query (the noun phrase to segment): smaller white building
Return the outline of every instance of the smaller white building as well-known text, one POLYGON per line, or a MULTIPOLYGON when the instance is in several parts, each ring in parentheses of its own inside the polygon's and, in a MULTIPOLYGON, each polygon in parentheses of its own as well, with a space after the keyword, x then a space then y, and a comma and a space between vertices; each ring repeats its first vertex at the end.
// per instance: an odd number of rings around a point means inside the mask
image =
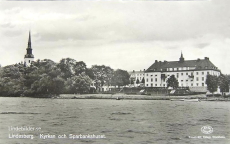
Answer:
MULTIPOLYGON (((110 90, 116 88, 116 86, 114 86, 110 85, 104 84, 106 85, 100 86, 98 88, 99 92, 105 92, 112 91, 110 90)), ((90 87, 96 89, 96 84, 95 80, 93 80, 90 85, 90 87)))
POLYGON ((141 83, 144 78, 145 80, 145 68, 142 72, 142 70, 138 71, 134 71, 134 70, 131 72, 129 72, 130 76, 130 84, 133 85, 131 83, 132 79, 134 83, 133 86, 135 87, 140 86, 141 83), (138 79, 139 83, 137 85, 137 81, 138 79))

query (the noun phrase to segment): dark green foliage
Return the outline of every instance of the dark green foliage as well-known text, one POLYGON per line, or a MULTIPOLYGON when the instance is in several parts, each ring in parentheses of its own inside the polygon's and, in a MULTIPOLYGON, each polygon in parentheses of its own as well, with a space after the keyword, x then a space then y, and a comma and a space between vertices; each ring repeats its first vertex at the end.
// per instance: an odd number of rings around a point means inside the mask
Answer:
POLYGON ((80 75, 84 73, 85 74, 87 70, 86 64, 82 61, 78 62, 75 63, 75 68, 74 66, 75 70, 74 68, 75 74, 76 75, 80 75))
POLYGON ((114 74, 112 78, 113 84, 113 85, 117 85, 118 87, 128 85, 129 84, 129 80, 130 76, 128 72, 124 70, 118 69, 115 71, 114 70, 114 74))
POLYGON ((84 74, 82 74, 78 76, 74 76, 67 80, 65 83, 66 88, 67 92, 74 93, 88 93, 90 90, 90 84, 92 80, 89 78, 90 77, 84 74))
POLYGON ((206 80, 207 88, 211 93, 215 93, 213 92, 217 91, 218 85, 218 80, 217 76, 211 75, 207 75, 207 76, 206 80))
POLYGON ((65 80, 66 79, 70 77, 74 74, 74 66, 76 61, 74 59, 67 58, 60 60, 60 61, 57 65, 58 69, 59 67, 60 69, 62 73, 61 77, 62 76, 65 80))
POLYGON ((227 79, 229 84, 230 84, 230 75, 228 74, 229 75, 225 75, 227 79))
POLYGON ((138 78, 137 77, 136 84, 139 84, 140 82, 138 78))
POLYGON ((85 73, 87 75, 92 79, 93 79, 97 78, 95 77, 92 69, 87 69, 85 73))
POLYGON ((103 86, 105 84, 110 85, 111 83, 111 82, 113 75, 114 72, 113 69, 107 66, 101 65, 93 65, 91 68, 91 70, 94 76, 96 84, 96 89, 98 89, 98 88, 103 86))
POLYGON ((222 74, 218 77, 218 83, 220 90, 222 93, 225 92, 229 92, 229 81, 227 77, 222 74))
POLYGON ((23 65, 15 64, 16 65, 11 65, 1 68, 0 77, 0 94, 4 96, 14 96, 21 95, 23 92, 24 85, 23 82, 24 80, 23 75, 23 69, 21 73, 20 71, 23 67, 23 65))
POLYGON ((177 89, 179 85, 179 83, 175 76, 176 75, 172 75, 167 79, 166 84, 167 82, 167 87, 172 87, 173 89, 177 89))
POLYGON ((110 85, 112 84, 122 86, 129 84, 129 75, 127 71, 121 70, 119 69, 115 71, 111 68, 107 66, 101 65, 102 66, 96 65, 93 66, 89 69, 87 68, 85 63, 82 61, 77 62, 76 60, 69 58, 65 58, 56 63, 50 59, 38 60, 33 62, 29 67, 25 67, 24 64, 20 63, 18 64, 5 66, 0 68, 0 96, 28 96, 32 97, 43 96, 50 96, 57 95, 63 93, 86 93, 90 92, 90 85, 92 81, 96 82, 96 88, 100 87, 104 85, 110 85))
POLYGON ((21 74, 18 67, 16 66, 18 65, 11 65, 4 67, 2 70, 2 77, 10 77, 12 79, 16 79, 20 78, 21 74))
POLYGON ((67 93, 71 93, 71 91, 68 91, 67 81, 72 79, 77 78, 74 86, 78 93, 87 92, 90 86, 91 80, 85 73, 87 70, 85 63, 81 61, 77 62, 72 59, 68 58, 66 59, 62 59, 58 64, 49 59, 39 60, 35 61, 30 67, 26 67, 22 64, 18 64, 6 66, 0 69, 0 94, 3 96, 19 96, 23 95, 24 96, 55 95, 65 92, 67 93))

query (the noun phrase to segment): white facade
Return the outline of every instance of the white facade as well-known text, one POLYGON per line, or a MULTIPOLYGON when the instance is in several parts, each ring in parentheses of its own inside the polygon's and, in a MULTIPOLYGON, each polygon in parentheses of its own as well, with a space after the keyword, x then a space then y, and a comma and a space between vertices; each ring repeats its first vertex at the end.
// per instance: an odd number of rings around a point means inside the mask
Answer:
MULTIPOLYGON (((110 90, 116 88, 116 86, 113 86, 105 84, 106 85, 100 86, 98 88, 99 92, 105 92, 112 91, 110 90)), ((90 85, 90 87, 97 89, 96 88, 96 84, 95 80, 93 80, 90 85)), ((118 89, 118 86, 117 87, 118 89)), ((121 86, 121 88, 122 88, 122 87, 121 86)))
POLYGON ((184 71, 176 71, 158 72, 153 72, 145 73, 145 87, 167 87, 167 83, 166 82, 168 78, 172 75, 175 75, 179 83, 179 87, 188 87, 191 89, 189 90, 198 91, 206 91, 206 89, 207 85, 205 84, 206 80, 207 74, 219 76, 221 74, 220 71, 212 70, 204 70, 194 71, 186 70, 184 71), (165 74, 166 79, 162 79, 160 75, 165 74), (193 74, 193 78, 192 76, 193 74))
POLYGON ((31 64, 34 60, 34 58, 24 58, 25 67, 26 66, 30 66, 31 64))

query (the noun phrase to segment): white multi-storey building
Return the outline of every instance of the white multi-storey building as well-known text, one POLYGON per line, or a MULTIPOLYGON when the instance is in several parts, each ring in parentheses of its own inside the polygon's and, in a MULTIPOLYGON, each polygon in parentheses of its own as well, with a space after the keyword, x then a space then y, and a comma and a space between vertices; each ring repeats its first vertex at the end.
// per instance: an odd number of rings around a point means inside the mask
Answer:
MULTIPOLYGON (((184 60, 182 52, 181 54, 181 58, 180 56, 179 61, 159 61, 155 60, 155 64, 154 62, 145 72, 144 70, 145 83, 145 87, 167 87, 167 83, 166 82, 168 78, 172 75, 175 75, 179 83, 180 88, 181 87, 189 87, 191 91, 203 92, 207 91, 206 85, 205 83, 207 74, 219 76, 221 73, 219 69, 210 61, 208 57, 203 58, 205 59, 189 60, 184 60)), ((137 72, 136 74, 136 79, 139 77, 137 72)), ((130 73, 132 77, 132 74, 134 77, 133 73, 130 73)), ((143 78, 143 73, 142 76, 143 78)))

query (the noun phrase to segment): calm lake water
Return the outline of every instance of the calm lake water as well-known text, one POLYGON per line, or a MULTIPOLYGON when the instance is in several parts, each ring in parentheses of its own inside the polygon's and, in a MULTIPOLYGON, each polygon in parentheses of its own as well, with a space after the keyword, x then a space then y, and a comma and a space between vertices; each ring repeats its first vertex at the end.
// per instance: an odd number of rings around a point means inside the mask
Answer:
POLYGON ((3 144, 25 143, 64 144, 89 144, 93 143, 98 144, 126 144, 130 143, 139 144, 147 144, 151 143, 162 144, 175 144, 179 143, 184 144, 188 143, 195 144, 203 143, 206 144, 225 144, 230 143, 230 102, 194 102, 150 100, 149 101, 145 100, 94 100, 90 99, 86 100, 74 99, 50 99, 28 98, 12 98, 0 97, 0 143, 3 144), (103 135, 106 137, 102 139, 70 139, 68 134, 81 135, 103 135), (18 134, 33 135, 35 139, 27 139, 9 138, 13 134, 18 134), (16 127, 28 127, 35 128, 34 130, 26 131, 21 131, 9 130, 9 126, 16 127), (214 131, 210 134, 203 134, 200 128, 207 125, 211 126, 214 131), (40 138, 40 134, 56 135, 56 138, 44 139, 40 138), (58 138, 58 135, 64 135, 68 136, 65 138, 58 138), (223 138, 215 138, 211 136, 220 136, 223 138))

